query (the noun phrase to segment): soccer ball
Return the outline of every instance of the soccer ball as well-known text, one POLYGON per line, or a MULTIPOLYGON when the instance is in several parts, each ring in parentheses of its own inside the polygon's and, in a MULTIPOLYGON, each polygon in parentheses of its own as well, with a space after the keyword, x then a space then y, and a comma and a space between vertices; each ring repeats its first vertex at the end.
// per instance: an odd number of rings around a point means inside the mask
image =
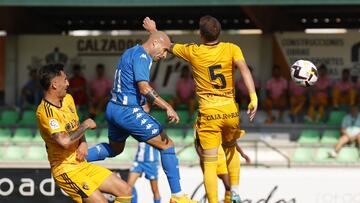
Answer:
POLYGON ((316 67, 312 62, 305 60, 297 60, 291 67, 291 77, 294 82, 298 85, 304 87, 308 87, 314 85, 318 79, 318 72, 316 67))

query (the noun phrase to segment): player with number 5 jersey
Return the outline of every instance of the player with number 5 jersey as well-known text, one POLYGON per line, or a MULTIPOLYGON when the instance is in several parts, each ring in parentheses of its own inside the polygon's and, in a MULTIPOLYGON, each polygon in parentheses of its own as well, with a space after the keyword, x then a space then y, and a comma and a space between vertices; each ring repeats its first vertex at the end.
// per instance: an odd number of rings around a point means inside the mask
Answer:
MULTIPOLYGON (((232 43, 220 42, 219 37, 221 30, 221 25, 216 18, 207 15, 202 17, 199 23, 201 44, 173 44, 170 50, 173 54, 183 59, 192 65, 192 72, 196 87, 196 91, 199 101, 199 110, 197 122, 195 123, 196 135, 199 140, 201 148, 201 153, 204 170, 204 183, 209 203, 218 203, 217 180, 217 156, 219 145, 223 145, 227 160, 227 167, 229 172, 232 195, 231 200, 236 203, 240 203, 241 201, 238 195, 238 191, 240 164, 239 155, 236 150, 236 142, 241 134, 240 126, 239 109, 235 101, 235 70, 238 69, 249 92, 250 98, 250 103, 248 107, 248 113, 251 121, 254 118, 257 108, 258 99, 255 91, 254 82, 250 72, 247 66, 240 47, 232 43)), ((157 31, 155 22, 149 18, 144 18, 144 28, 151 32, 157 31)))

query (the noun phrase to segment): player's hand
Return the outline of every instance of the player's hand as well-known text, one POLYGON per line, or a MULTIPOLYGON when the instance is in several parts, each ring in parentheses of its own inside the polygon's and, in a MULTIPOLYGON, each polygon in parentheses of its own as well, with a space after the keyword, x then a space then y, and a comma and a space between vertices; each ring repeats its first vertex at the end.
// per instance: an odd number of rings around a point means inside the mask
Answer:
POLYGON ((247 114, 249 115, 250 122, 252 122, 255 116, 257 110, 258 104, 258 100, 257 96, 255 92, 251 93, 250 94, 250 102, 248 106, 247 114))
POLYGON ((172 107, 171 107, 167 109, 167 114, 169 122, 170 123, 176 122, 174 123, 178 124, 180 119, 179 118, 177 114, 172 107))
POLYGON ((240 155, 245 159, 247 164, 250 164, 251 162, 250 158, 247 156, 249 155, 243 154, 240 155))
POLYGON ((96 124, 95 121, 89 118, 85 120, 82 124, 88 127, 88 129, 95 129, 96 128, 96 124))
POLYGON ((88 147, 86 142, 81 142, 79 146, 76 151, 76 159, 79 161, 83 161, 88 154, 88 147))
POLYGON ((155 32, 157 31, 156 26, 156 25, 155 21, 151 19, 148 17, 146 17, 143 21, 143 25, 144 29, 145 29, 151 33, 155 32))

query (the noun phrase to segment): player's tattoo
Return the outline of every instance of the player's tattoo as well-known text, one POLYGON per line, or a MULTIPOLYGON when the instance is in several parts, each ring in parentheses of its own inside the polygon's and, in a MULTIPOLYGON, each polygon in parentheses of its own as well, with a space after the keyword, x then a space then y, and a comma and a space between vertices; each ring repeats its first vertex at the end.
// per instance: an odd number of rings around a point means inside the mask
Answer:
POLYGON ((147 92, 145 96, 147 100, 148 103, 152 105, 157 97, 159 97, 158 93, 153 89, 151 89, 151 90, 147 92))
POLYGON ((81 124, 78 129, 74 131, 69 133, 69 136, 71 141, 74 140, 75 140, 80 137, 83 136, 83 135, 88 128, 85 125, 81 124))

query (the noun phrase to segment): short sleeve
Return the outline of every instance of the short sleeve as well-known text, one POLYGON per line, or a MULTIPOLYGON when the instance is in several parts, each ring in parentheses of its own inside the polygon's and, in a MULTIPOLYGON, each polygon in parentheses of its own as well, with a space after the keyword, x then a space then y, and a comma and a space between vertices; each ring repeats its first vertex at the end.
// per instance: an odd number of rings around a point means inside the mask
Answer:
POLYGON ((234 44, 231 44, 232 53, 233 53, 232 55, 234 63, 236 61, 242 60, 243 61, 245 61, 242 51, 240 47, 234 44))
POLYGON ((150 74, 151 62, 147 55, 146 56, 145 52, 134 57, 133 68, 134 72, 134 76, 135 82, 144 81, 149 81, 150 79, 150 74))
POLYGON ((185 60, 186 61, 190 61, 190 51, 192 47, 193 46, 196 44, 175 44, 172 49, 172 53, 176 56, 181 58, 185 60))
POLYGON ((49 108, 45 107, 44 111, 38 111, 37 114, 38 124, 39 122, 40 127, 45 133, 47 135, 51 135, 55 133, 63 132, 67 131, 65 129, 65 126, 58 117, 57 114, 53 114, 56 112, 52 112, 51 108, 49 108))

